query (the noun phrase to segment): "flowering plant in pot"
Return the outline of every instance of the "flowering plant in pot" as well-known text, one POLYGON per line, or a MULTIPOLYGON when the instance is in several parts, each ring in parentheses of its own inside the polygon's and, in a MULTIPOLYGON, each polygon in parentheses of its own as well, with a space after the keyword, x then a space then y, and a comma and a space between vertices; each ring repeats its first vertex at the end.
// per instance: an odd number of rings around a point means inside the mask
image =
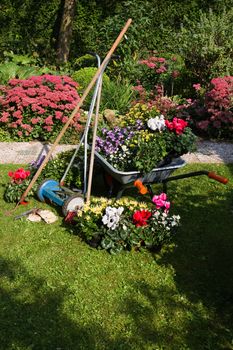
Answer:
POLYGON ((100 153, 110 164, 118 170, 125 171, 139 170, 143 173, 147 173, 157 166, 160 166, 165 163, 164 161, 170 162, 172 157, 177 157, 195 150, 195 144, 196 138, 189 127, 187 121, 175 116, 171 118, 163 116, 154 106, 143 105, 137 104, 131 109, 127 115, 121 118, 120 125, 111 129, 103 128, 96 140, 96 151, 100 153))
POLYGON ((145 248, 152 249, 150 248, 160 247, 171 240, 179 223, 180 217, 177 215, 169 215, 170 204, 165 193, 153 197, 151 204, 140 202, 126 198, 122 198, 117 201, 110 200, 105 198, 93 198, 91 204, 85 204, 82 211, 77 212, 77 220, 75 230, 84 240, 92 246, 99 249, 104 249, 113 254, 117 253, 123 250, 127 250, 145 248))

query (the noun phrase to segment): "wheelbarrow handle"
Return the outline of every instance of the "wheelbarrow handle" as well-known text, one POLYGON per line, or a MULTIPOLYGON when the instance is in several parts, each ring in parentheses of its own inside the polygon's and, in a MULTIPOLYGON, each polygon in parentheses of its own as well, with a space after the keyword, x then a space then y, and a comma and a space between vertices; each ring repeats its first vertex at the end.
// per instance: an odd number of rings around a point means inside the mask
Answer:
POLYGON ((138 190, 140 194, 144 195, 148 193, 148 191, 147 187, 143 185, 142 181, 140 179, 136 179, 138 180, 135 180, 134 185, 138 190))
POLYGON ((217 181, 221 183, 226 184, 228 183, 228 179, 219 175, 218 175, 214 172, 209 172, 208 175, 208 177, 217 181))

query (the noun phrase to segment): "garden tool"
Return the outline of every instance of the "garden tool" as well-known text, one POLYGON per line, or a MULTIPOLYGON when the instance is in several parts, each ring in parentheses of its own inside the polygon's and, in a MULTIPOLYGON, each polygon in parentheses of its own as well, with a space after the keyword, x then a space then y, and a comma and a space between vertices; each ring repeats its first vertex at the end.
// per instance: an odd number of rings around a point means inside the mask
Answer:
POLYGON ((42 163, 38 169, 32 180, 20 199, 16 206, 16 207, 25 199, 35 183, 44 168, 48 162, 53 152, 63 136, 70 124, 82 105, 85 99, 94 85, 101 74, 106 64, 109 60, 119 44, 121 40, 125 34, 132 21, 132 19, 128 19, 128 20, 115 41, 102 63, 86 89, 83 94, 73 111, 68 119, 66 123, 57 137, 53 145, 42 163))

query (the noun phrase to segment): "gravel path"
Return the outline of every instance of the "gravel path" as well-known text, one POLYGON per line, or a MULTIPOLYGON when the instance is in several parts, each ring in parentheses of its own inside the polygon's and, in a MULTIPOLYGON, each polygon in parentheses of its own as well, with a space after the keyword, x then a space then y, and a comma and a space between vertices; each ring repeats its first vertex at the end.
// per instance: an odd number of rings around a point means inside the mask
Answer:
MULTIPOLYGON (((36 160, 43 154, 47 154, 50 147, 50 145, 37 142, 30 142, 10 143, 0 142, 0 164, 14 163, 15 164, 24 164, 36 160)), ((189 154, 184 155, 182 158, 188 163, 233 163, 233 143, 202 141, 198 142, 197 152, 189 154)), ((53 156, 57 153, 66 150, 73 149, 77 146, 67 145, 58 145, 53 154, 53 156)))

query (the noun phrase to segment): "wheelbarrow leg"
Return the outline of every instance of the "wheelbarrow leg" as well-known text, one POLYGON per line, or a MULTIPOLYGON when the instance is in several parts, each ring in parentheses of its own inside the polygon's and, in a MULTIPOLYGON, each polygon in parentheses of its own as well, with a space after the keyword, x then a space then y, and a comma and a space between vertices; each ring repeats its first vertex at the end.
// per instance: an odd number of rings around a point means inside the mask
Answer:
POLYGON ((116 198, 116 200, 119 200, 122 196, 125 189, 126 188, 122 187, 121 188, 118 192, 116 198))

